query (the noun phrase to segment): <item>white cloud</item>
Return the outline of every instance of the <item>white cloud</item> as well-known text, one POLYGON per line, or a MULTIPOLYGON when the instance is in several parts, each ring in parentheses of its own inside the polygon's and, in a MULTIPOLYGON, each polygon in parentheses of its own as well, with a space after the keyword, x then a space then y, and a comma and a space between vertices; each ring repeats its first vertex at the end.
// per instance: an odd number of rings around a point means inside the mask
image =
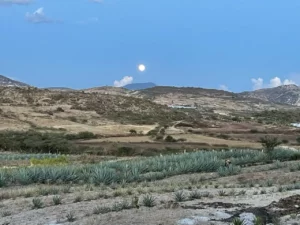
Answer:
POLYGON ((35 12, 31 13, 28 12, 25 14, 25 18, 28 22, 33 23, 49 23, 58 22, 56 21, 51 19, 46 16, 44 12, 44 8, 42 7, 38 9, 35 12))
POLYGON ((114 81, 114 86, 117 87, 122 87, 128 84, 131 84, 133 81, 133 77, 130 76, 126 76, 124 77, 120 80, 119 81, 117 80, 114 81))
POLYGON ((275 77, 271 79, 270 82, 269 86, 272 87, 277 87, 281 85, 282 85, 281 79, 279 77, 275 77))
POLYGON ((295 82, 292 80, 285 79, 283 83, 283 85, 288 85, 293 84, 297 85, 296 82, 295 82))
POLYGON ((256 90, 264 88, 271 88, 280 86, 285 85, 296 84, 296 82, 292 80, 286 79, 282 81, 279 77, 275 77, 271 79, 270 78, 269 84, 264 85, 264 80, 261 78, 257 78, 259 79, 252 78, 251 80, 253 84, 253 89, 256 90))
POLYGON ((0 5, 27 5, 33 2, 33 0, 0 0, 0 5))
POLYGON ((252 78, 251 80, 253 84, 253 89, 255 90, 263 88, 263 79, 261 78, 257 78, 259 79, 252 78))
POLYGON ((229 91, 229 88, 225 85, 221 85, 220 84, 219 89, 226 91, 229 91))

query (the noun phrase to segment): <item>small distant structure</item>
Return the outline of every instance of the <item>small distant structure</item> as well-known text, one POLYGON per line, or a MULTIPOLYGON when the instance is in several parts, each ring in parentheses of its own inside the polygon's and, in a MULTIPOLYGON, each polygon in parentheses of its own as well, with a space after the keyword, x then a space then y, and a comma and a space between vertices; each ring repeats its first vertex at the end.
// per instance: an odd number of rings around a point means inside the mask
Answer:
POLYGON ((196 109, 197 107, 189 105, 177 105, 171 104, 173 105, 169 105, 167 106, 171 108, 184 109, 196 109))
POLYGON ((300 128, 300 123, 291 123, 291 126, 295 127, 300 128))

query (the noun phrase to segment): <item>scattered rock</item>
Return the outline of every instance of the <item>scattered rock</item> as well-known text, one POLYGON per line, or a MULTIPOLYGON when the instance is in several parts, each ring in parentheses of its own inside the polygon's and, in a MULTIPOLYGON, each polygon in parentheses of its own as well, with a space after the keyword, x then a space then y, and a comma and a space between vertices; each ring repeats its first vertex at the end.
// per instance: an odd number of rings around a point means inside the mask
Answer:
POLYGON ((210 221, 210 218, 206 217, 196 216, 192 217, 194 218, 195 223, 200 222, 206 222, 210 221))
POLYGON ((233 216, 229 214, 221 211, 218 211, 214 213, 214 216, 216 220, 220 220, 227 219, 233 216))
POLYGON ((187 218, 183 219, 182 219, 177 223, 180 225, 195 225, 195 220, 187 218))

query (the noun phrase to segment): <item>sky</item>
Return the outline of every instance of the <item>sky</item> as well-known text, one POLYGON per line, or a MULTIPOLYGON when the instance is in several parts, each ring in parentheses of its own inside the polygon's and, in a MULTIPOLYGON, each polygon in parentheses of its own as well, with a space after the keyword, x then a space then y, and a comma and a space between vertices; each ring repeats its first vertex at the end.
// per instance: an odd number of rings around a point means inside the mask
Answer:
POLYGON ((237 92, 277 86, 285 84, 300 84, 300 0, 277 0, 128 0, 0 0, 0 74, 39 87, 57 87, 86 88, 98 86, 122 86, 129 83, 152 82, 160 85, 213 88, 237 92), (144 64, 147 69, 143 72, 137 70, 138 64, 144 64))

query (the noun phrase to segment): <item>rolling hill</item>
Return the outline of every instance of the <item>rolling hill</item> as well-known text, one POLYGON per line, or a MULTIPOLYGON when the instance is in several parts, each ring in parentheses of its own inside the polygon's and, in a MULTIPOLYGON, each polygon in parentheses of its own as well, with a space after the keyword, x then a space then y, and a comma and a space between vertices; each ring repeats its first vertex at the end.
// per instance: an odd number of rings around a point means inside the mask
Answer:
POLYGON ((265 101, 272 102, 270 103, 286 104, 291 105, 300 106, 300 87, 296 85, 282 85, 284 86, 279 86, 274 88, 270 88, 262 89, 250 92, 244 92, 239 94, 239 96, 246 98, 252 98, 259 99, 265 101))

